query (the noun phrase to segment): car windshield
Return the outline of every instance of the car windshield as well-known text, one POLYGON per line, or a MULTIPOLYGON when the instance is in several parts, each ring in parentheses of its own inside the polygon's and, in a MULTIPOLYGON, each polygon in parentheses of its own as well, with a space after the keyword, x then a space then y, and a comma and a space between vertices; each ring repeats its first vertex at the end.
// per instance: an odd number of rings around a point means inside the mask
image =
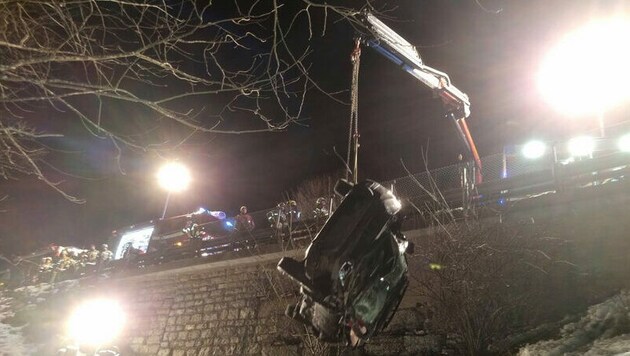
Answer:
POLYGON ((387 261, 387 265, 393 264, 391 271, 382 277, 374 278, 362 293, 358 296, 353 305, 356 317, 365 323, 368 328, 372 326, 372 324, 378 320, 386 305, 389 298, 388 294, 392 292, 394 288, 402 279, 406 270, 406 263, 404 257, 395 254, 392 261, 387 261))

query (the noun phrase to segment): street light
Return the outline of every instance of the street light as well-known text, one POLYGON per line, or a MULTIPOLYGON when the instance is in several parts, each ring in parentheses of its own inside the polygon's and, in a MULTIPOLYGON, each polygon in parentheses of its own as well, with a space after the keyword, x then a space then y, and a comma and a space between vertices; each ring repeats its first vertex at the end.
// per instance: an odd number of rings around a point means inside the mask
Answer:
POLYGON ((162 215, 162 220, 165 216, 170 198, 170 194, 183 191, 189 186, 191 179, 190 173, 187 167, 181 163, 177 162, 170 162, 161 167, 157 175, 158 181, 160 186, 167 191, 167 196, 162 215))
POLYGON ((617 143, 618 149, 622 152, 630 152, 630 134, 626 134, 619 138, 619 139, 617 143))
POLYGON ((628 42, 630 35, 630 20, 622 18, 614 18, 591 23, 569 34, 552 49, 542 63, 539 74, 539 88, 544 98, 559 111, 572 116, 597 115, 601 137, 605 135, 603 112, 630 98, 628 87, 630 80, 630 46, 628 42))
POLYGON ((521 153, 525 158, 533 160, 541 158, 546 152, 547 148, 546 144, 541 141, 536 140, 532 140, 523 145, 522 150, 521 148, 521 153))

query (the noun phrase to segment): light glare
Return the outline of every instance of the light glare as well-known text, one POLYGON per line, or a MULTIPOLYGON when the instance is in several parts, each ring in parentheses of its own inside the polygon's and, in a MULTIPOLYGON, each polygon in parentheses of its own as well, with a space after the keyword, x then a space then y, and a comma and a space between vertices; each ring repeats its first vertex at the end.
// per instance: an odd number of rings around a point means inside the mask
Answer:
POLYGON ((533 141, 527 142, 522 148, 521 152, 524 157, 528 159, 537 159, 543 156, 546 152, 546 145, 542 141, 534 140, 533 141))
POLYGON ((539 73, 539 89, 544 98, 559 111, 569 115, 590 115, 599 114, 626 99, 630 98, 630 91, 628 85, 630 81, 630 47, 627 43, 630 36, 630 20, 617 18, 592 23, 568 35, 554 48, 548 54, 541 66, 539 73))
POLYGON ((125 322, 125 316, 120 306, 116 301, 103 299, 96 299, 84 303, 77 307, 68 321, 67 328, 68 334, 74 341, 80 345, 95 346, 101 346, 110 343, 121 332, 125 322))
POLYGON ((594 150, 595 146, 595 141, 593 137, 587 136, 579 136, 581 137, 576 137, 568 141, 568 150, 571 156, 576 158, 579 157, 584 157, 591 156, 594 150))
POLYGON ((623 152, 630 152, 630 134, 626 134, 620 138, 617 143, 618 149, 623 152))
POLYGON ((168 191, 173 192, 179 192, 185 190, 188 186, 191 180, 190 172, 187 167, 182 164, 178 162, 171 162, 161 167, 158 173, 158 179, 160 186, 168 191))

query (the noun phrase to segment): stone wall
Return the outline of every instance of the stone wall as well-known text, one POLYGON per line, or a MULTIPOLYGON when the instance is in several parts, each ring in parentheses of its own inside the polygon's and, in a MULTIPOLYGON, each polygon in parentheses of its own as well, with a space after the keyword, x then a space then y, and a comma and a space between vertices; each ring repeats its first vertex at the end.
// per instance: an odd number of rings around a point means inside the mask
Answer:
MULTIPOLYGON (((166 271, 147 276, 139 276, 113 281, 109 288, 126 300, 130 318, 126 334, 130 336, 120 343, 128 345, 134 355, 270 355, 339 354, 343 347, 322 345, 300 324, 284 316, 285 305, 296 302, 297 286, 275 270, 277 256, 272 256, 271 261, 251 263, 247 258, 231 266, 217 266, 209 265, 175 271, 166 271)), ((410 307, 399 312, 389 329, 391 335, 375 339, 364 352, 371 354, 414 354, 432 349, 439 350, 439 340, 423 334, 422 329, 424 319, 416 308, 410 307)), ((406 304, 414 304, 408 300, 406 304)))
POLYGON ((280 314, 274 307, 294 293, 287 284, 279 279, 272 263, 240 267, 204 270, 191 272, 175 272, 115 281, 116 288, 126 301, 130 317, 127 334, 132 336, 124 342, 134 354, 167 355, 185 355, 272 354, 273 345, 295 337, 290 330, 278 330, 280 314))
MULTIPOLYGON (((104 280, 83 280, 80 286, 74 283, 69 288, 43 288, 48 292, 41 294, 41 288, 32 288, 38 291, 35 295, 28 291, 19 292, 21 300, 30 300, 27 315, 32 327, 25 329, 33 343, 39 344, 39 354, 47 354, 60 347, 62 323, 72 306, 88 298, 105 297, 121 300, 128 316, 122 339, 116 341, 124 355, 160 355, 167 356, 200 355, 338 355, 345 349, 341 346, 321 344, 304 326, 286 317, 284 311, 287 305, 297 300, 298 291, 295 284, 276 271, 275 264, 287 252, 221 262, 204 264, 132 276, 120 276, 104 280)), ((398 312, 385 336, 375 338, 365 350, 357 351, 356 354, 401 354, 414 355, 425 351, 439 349, 439 338, 425 335, 422 329, 424 318, 411 301, 406 301, 407 306, 398 312)))

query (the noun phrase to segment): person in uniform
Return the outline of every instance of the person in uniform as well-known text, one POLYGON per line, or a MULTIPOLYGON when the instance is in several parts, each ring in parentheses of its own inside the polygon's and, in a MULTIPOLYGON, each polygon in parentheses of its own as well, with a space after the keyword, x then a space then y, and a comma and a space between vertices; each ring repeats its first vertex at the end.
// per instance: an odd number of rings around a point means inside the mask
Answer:
POLYGON ((324 221, 328 218, 329 214, 329 213, 328 209, 326 205, 327 201, 324 197, 319 197, 316 201, 316 206, 314 210, 313 211, 313 216, 315 220, 319 223, 324 221))
POLYGON ((286 211, 287 211, 286 203, 281 201, 276 208, 272 210, 267 213, 267 219, 270 225, 270 227, 278 231, 281 231, 283 227, 286 223, 287 219, 286 211))
POLYGON ((89 249, 87 253, 87 260, 88 264, 90 264, 95 265, 98 261, 100 256, 100 252, 96 249, 95 245, 91 244, 89 249))
POLYGON ((60 277, 61 275, 60 279, 68 279, 73 277, 77 267, 77 263, 71 256, 67 249, 63 249, 60 254, 60 260, 57 262, 55 270, 60 277))
POLYGON ((195 222, 191 220, 187 221, 185 226, 183 230, 182 230, 190 239, 195 240, 205 240, 208 236, 204 228, 195 222))
POLYGON ((113 253, 112 251, 108 249, 108 245, 106 244, 102 244, 101 249, 100 256, 100 260, 103 262, 108 262, 112 260, 113 258, 113 253))
POLYGON ((98 262, 97 267, 97 272, 100 273, 105 268, 108 266, 114 255, 112 251, 108 249, 108 245, 106 244, 102 244, 98 262))
POLYGON ((94 272, 99 261, 100 253, 96 248, 94 244, 91 244, 89 248, 82 256, 82 260, 86 273, 90 273, 94 272))
POLYGON ((39 267, 39 272, 38 281, 49 282, 50 282, 54 267, 52 257, 43 257, 41 260, 39 267))
POLYGON ((242 206, 240 209, 240 213, 236 216, 235 221, 235 227, 238 232, 250 232, 255 228, 255 224, 253 219, 249 213, 246 206, 242 206))
POLYGON ((301 218, 301 212, 295 200, 289 200, 287 203, 287 212, 286 214, 287 218, 287 222, 285 228, 285 232, 289 234, 289 237, 295 231, 299 222, 301 218))
POLYGON ((287 203, 287 217, 290 222, 294 223, 300 220, 301 216, 301 212, 295 200, 289 200, 287 203))
POLYGON ((52 257, 43 257, 41 260, 41 262, 39 268, 40 272, 49 272, 54 266, 52 262, 52 257))

